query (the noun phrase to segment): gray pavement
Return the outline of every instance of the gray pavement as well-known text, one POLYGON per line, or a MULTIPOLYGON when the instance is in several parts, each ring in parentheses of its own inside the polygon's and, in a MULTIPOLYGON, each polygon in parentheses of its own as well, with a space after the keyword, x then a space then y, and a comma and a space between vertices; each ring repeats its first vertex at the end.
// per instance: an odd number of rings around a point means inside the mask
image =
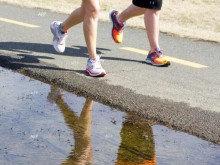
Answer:
POLYGON ((220 78, 219 74, 220 70, 219 64, 220 58, 218 54, 220 47, 219 43, 212 43, 203 41, 199 41, 163 34, 160 35, 160 44, 166 55, 179 60, 172 60, 170 67, 154 67, 143 63, 145 56, 138 51, 134 52, 122 49, 125 48, 134 48, 140 50, 147 50, 149 47, 147 38, 144 30, 134 28, 126 27, 124 36, 125 38, 123 44, 115 44, 112 40, 110 34, 111 25, 110 22, 99 22, 99 29, 97 47, 97 51, 102 54, 103 66, 107 72, 107 76, 103 78, 92 78, 87 76, 84 72, 86 61, 88 57, 82 29, 82 23, 76 26, 70 30, 65 53, 61 54, 57 54, 53 49, 51 44, 52 36, 49 29, 50 22, 54 20, 63 20, 68 16, 63 14, 54 13, 41 9, 29 9, 11 6, 0 3, 0 25, 2 32, 0 36, 0 65, 18 71, 47 83, 52 83, 80 95, 91 98, 102 103, 109 105, 124 111, 129 111, 137 113, 147 118, 173 128, 187 132, 213 142, 219 143, 220 141, 220 78), (26 27, 22 25, 14 24, 9 20, 14 20, 31 24, 38 25, 40 28, 34 28, 26 27), (191 62, 207 66, 203 68, 196 68, 191 62), (1 18, 7 18, 8 22, 3 21, 1 18))

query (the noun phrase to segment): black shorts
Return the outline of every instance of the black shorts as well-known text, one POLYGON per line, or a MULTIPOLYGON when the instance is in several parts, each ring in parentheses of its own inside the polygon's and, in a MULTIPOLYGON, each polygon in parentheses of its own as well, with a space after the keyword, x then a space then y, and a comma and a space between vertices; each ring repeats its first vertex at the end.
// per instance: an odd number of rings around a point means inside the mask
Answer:
POLYGON ((163 4, 162 0, 134 0, 132 1, 133 5, 134 5, 138 7, 150 9, 153 9, 160 10, 162 6, 162 2, 163 4))

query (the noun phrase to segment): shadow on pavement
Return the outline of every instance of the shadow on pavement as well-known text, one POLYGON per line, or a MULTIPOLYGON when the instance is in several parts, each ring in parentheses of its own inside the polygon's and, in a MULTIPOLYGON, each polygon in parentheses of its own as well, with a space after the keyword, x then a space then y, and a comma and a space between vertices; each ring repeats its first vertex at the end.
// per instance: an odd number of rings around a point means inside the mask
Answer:
MULTIPOLYGON (((83 46, 78 46, 66 47, 65 52, 63 53, 58 53, 54 50, 52 45, 50 44, 33 43, 17 42, 0 42, 0 50, 5 50, 14 52, 27 53, 37 52, 42 53, 52 54, 56 55, 69 56, 84 57, 88 58, 87 52, 87 48, 83 46)), ((97 48, 97 53, 99 54, 103 54, 104 53, 100 51, 110 51, 109 49, 101 48, 97 48)))
MULTIPOLYGON (((45 44, 34 43, 14 42, 0 42, 0 53, 0 64, 1 66, 16 70, 24 68, 31 68, 44 69, 53 70, 72 71, 76 71, 74 70, 67 69, 61 68, 56 67, 58 66, 51 66, 39 60, 42 59, 49 59, 54 60, 55 58, 47 56, 37 55, 35 54, 38 53, 43 53, 56 55, 73 56, 83 57, 81 56, 89 57, 86 53, 88 48, 84 47, 66 48, 66 51, 62 54, 60 54, 56 53, 52 46, 53 45, 45 44)), ((84 71, 80 70, 75 72, 84 73, 84 71)), ((99 52, 102 50, 100 47, 99 52)))
MULTIPOLYGON (((0 42, 0 50, 4 50, 18 53, 27 54, 32 54, 32 52, 44 53, 62 56, 82 57, 88 58, 87 47, 74 45, 71 47, 66 47, 65 52, 61 54, 56 52, 51 44, 32 43, 18 42, 0 42)), ((97 54, 102 55, 102 59, 109 60, 123 61, 136 62, 143 63, 143 61, 130 59, 123 58, 117 57, 110 57, 104 56, 106 51, 111 51, 110 49, 102 48, 97 47, 97 54)), ((51 58, 49 57, 36 56, 30 55, 30 58, 33 58, 32 57, 36 59, 43 58, 51 58)))

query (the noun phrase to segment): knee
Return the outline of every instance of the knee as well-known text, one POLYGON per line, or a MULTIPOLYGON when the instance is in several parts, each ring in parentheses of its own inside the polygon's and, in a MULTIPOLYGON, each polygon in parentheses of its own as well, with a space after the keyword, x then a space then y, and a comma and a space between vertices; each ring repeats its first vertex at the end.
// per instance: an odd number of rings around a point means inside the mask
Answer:
POLYGON ((97 3, 88 5, 86 7, 86 15, 95 19, 96 18, 98 18, 100 11, 100 6, 98 2, 97 3))

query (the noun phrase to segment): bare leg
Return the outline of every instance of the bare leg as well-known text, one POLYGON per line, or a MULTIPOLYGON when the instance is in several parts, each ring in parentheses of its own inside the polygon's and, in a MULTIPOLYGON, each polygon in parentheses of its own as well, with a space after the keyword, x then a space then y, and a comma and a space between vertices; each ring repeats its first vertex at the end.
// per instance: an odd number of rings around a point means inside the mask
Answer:
POLYGON ((62 31, 66 31, 73 26, 79 23, 83 22, 83 28, 85 39, 87 46, 88 51, 90 59, 95 59, 96 57, 96 50, 97 34, 98 22, 99 8, 100 10, 99 1, 97 0, 83 0, 82 3, 81 7, 74 10, 68 18, 62 23, 61 28, 62 26, 62 31))
POLYGON ((118 15, 118 20, 121 24, 122 23, 133 17, 138 16, 144 14, 144 19, 146 31, 150 45, 150 50, 153 51, 156 49, 154 48, 159 48, 159 16, 160 10, 154 10, 142 8, 136 6, 132 4, 118 15))
POLYGON ((154 51, 157 48, 159 48, 159 16, 160 10, 156 10, 146 9, 145 11, 144 18, 146 30, 148 37, 148 38, 150 45, 150 51, 154 51))
POLYGON ((96 47, 97 37, 98 21, 99 9, 100 11, 99 1, 97 0, 83 0, 82 8, 84 6, 85 14, 83 22, 83 27, 85 39, 87 46, 90 59, 95 59, 96 57, 96 47))
POLYGON ((133 17, 137 16, 142 15, 144 14, 146 9, 138 7, 132 4, 133 5, 131 5, 120 13, 118 16, 118 21, 122 23, 133 17))
POLYGON ((83 7, 81 6, 82 7, 78 8, 72 12, 68 18, 63 22, 61 26, 62 26, 62 30, 65 31, 66 31, 73 26, 82 22, 83 22, 84 17, 85 15, 85 11, 83 7))

